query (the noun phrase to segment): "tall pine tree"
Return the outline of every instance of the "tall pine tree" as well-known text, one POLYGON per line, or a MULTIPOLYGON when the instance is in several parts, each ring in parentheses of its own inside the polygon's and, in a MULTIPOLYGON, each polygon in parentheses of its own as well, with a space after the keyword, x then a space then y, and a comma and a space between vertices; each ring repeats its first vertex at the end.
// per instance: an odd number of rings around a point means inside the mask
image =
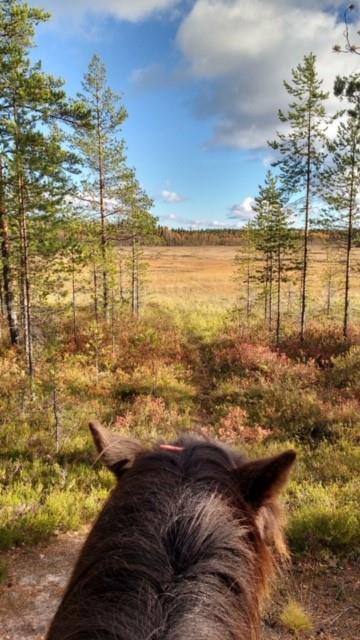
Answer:
MULTIPOLYGON (((344 231, 346 237, 345 252, 344 295, 343 320, 343 336, 348 337, 350 314, 351 266, 351 260, 354 236, 359 218, 359 210, 358 201, 360 190, 360 76, 357 75, 345 80, 342 88, 351 104, 351 108, 348 110, 346 120, 339 123, 337 135, 329 144, 329 149, 331 153, 331 163, 322 173, 323 195, 328 205, 338 213, 337 226, 344 231)), ((338 95, 342 95, 340 88, 341 79, 338 79, 335 88, 338 95)))
POLYGON ((300 338, 302 342, 304 337, 307 303, 307 293, 309 258, 309 237, 312 202, 319 190, 319 172, 324 163, 326 138, 325 133, 326 117, 324 104, 329 95, 321 89, 322 82, 318 77, 316 69, 316 57, 311 53, 304 57, 303 63, 298 65, 292 72, 292 83, 284 82, 285 88, 292 99, 287 112, 279 111, 279 120, 289 128, 285 133, 278 133, 276 140, 269 143, 271 147, 279 152, 281 156, 279 161, 274 164, 280 167, 280 179, 284 189, 289 195, 298 194, 303 191, 305 196, 302 200, 301 212, 304 218, 303 256, 300 322, 300 338))
POLYGON ((43 72, 40 63, 32 64, 29 53, 33 43, 36 25, 47 20, 48 14, 16 0, 2 0, 0 4, 0 30, 3 36, 0 49, 0 177, 1 241, 4 279, 6 283, 6 302, 11 342, 19 343, 19 330, 16 319, 13 267, 16 259, 19 275, 18 299, 20 303, 22 333, 28 371, 31 379, 34 372, 33 343, 33 307, 32 300, 33 278, 33 249, 42 245, 38 241, 38 221, 43 226, 45 217, 48 224, 57 213, 58 207, 68 190, 67 169, 73 169, 75 158, 63 147, 63 135, 55 125, 56 122, 70 123, 87 121, 87 112, 80 103, 70 103, 63 88, 63 81, 43 72))
POLYGON ((126 164, 125 144, 122 138, 122 126, 128 115, 121 101, 121 96, 113 92, 107 83, 106 67, 96 54, 91 61, 83 82, 83 90, 79 97, 86 105, 91 115, 91 128, 86 130, 79 128, 75 133, 73 140, 74 146, 81 156, 85 174, 85 178, 82 184, 82 191, 79 197, 90 216, 97 216, 100 222, 100 235, 99 242, 101 249, 102 263, 101 267, 102 275, 103 310, 104 318, 109 322, 110 310, 110 302, 108 264, 108 250, 109 240, 107 227, 110 220, 122 213, 122 200, 130 174, 126 164))

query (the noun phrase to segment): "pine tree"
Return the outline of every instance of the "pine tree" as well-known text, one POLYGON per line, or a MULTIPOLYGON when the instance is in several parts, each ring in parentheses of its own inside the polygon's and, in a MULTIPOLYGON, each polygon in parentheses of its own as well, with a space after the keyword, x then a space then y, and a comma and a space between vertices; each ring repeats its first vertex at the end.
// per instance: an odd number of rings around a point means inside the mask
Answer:
POLYGON ((11 212, 9 208, 9 173, 7 165, 7 161, 14 140, 15 128, 11 118, 12 114, 16 108, 16 100, 12 99, 18 80, 28 69, 29 65, 26 60, 26 53, 32 45, 36 25, 49 17, 46 13, 38 9, 31 9, 27 6, 13 0, 1 0, 0 5, 0 134, 0 220, 1 248, 5 301, 10 338, 12 344, 18 344, 20 340, 20 333, 18 323, 15 297, 14 268, 10 225, 11 221, 11 212))
POLYGON ((254 285, 256 284, 255 265, 257 259, 256 254, 254 231, 252 224, 248 221, 243 230, 241 248, 236 252, 234 261, 236 268, 234 278, 238 292, 236 305, 234 311, 240 325, 245 314, 247 328, 249 329, 255 294, 254 293, 254 285))
POLYGON ((139 314, 141 291, 145 278, 147 267, 142 247, 143 242, 145 238, 155 237, 157 226, 157 220, 150 212, 152 205, 152 201, 140 186, 133 171, 129 173, 127 183, 122 195, 123 200, 122 217, 119 221, 117 227, 116 236, 119 241, 130 243, 131 247, 131 252, 126 264, 130 273, 130 286, 131 308, 132 314, 137 318, 139 314))
POLYGON ((15 345, 19 344, 20 336, 15 299, 12 254, 9 227, 9 212, 7 206, 3 165, 3 161, 0 157, 0 241, 1 247, 2 269, 3 288, 4 292, 3 296, 11 344, 15 345))
POLYGON ((347 338, 349 329, 351 274, 351 259, 355 229, 359 218, 358 198, 360 191, 360 173, 359 169, 360 157, 360 76, 355 76, 350 82, 359 83, 359 90, 353 93, 351 99, 352 107, 348 112, 347 119, 339 123, 337 134, 334 140, 329 143, 329 148, 331 152, 331 164, 322 172, 323 196, 330 207, 338 213, 337 225, 344 230, 346 234, 344 289, 343 334, 347 338))
POLYGON ((63 136, 55 122, 85 122, 87 114, 82 105, 67 100, 62 81, 43 72, 40 63, 33 64, 28 53, 32 47, 36 24, 48 20, 48 14, 16 0, 3 0, 0 4, 0 30, 3 34, 0 50, 0 147, 1 170, 0 183, 2 250, 9 328, 12 343, 20 341, 16 319, 13 270, 15 258, 18 262, 20 278, 19 285, 19 294, 23 337, 28 371, 31 379, 34 373, 33 344, 33 315, 32 292, 33 285, 32 262, 32 248, 42 246, 38 238, 37 227, 55 216, 59 204, 68 190, 67 170, 73 167, 75 159, 63 146, 63 136))
POLYGON ((324 101, 329 97, 321 88, 322 82, 318 77, 316 69, 316 57, 312 53, 304 57, 303 63, 298 65, 292 72, 292 83, 284 82, 285 87, 292 100, 287 113, 279 110, 279 119, 289 127, 289 131, 285 133, 278 133, 275 141, 269 143, 271 147, 279 152, 282 157, 274 164, 280 168, 280 180, 287 194, 292 195, 304 192, 301 209, 304 219, 302 281, 300 323, 300 338, 302 342, 304 337, 307 303, 307 288, 309 257, 309 237, 312 201, 318 190, 319 186, 318 177, 325 158, 325 126, 326 122, 324 101))
POLYGON ((109 240, 107 227, 109 222, 122 213, 122 203, 123 195, 129 176, 129 171, 126 165, 125 145, 122 136, 122 126, 128 114, 121 102, 121 97, 115 93, 108 87, 106 69, 99 57, 95 55, 91 61, 83 82, 83 91, 78 98, 85 103, 91 114, 91 128, 85 130, 81 128, 76 131, 73 140, 74 146, 81 156, 85 174, 85 178, 82 185, 82 191, 79 197, 90 216, 97 215, 100 222, 100 241, 102 264, 103 315, 109 322, 110 308, 108 262, 108 252, 109 240))
POLYGON ((264 257, 261 280, 264 284, 265 317, 268 321, 268 329, 272 330, 272 318, 273 300, 275 297, 276 319, 276 342, 279 343, 281 327, 281 294, 281 286, 286 277, 286 273, 289 268, 289 258, 295 248, 293 231, 291 227, 291 218, 292 212, 286 207, 282 193, 278 187, 276 178, 268 170, 264 185, 259 188, 259 193, 255 200, 253 209, 256 214, 253 223, 256 250, 264 257), (276 289, 274 294, 274 286, 276 289))

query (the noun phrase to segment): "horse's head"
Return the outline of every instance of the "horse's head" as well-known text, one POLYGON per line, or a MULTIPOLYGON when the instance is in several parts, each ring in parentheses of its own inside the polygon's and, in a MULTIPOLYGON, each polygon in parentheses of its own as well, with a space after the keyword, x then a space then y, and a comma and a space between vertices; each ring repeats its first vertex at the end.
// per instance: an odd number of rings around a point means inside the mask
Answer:
POLYGON ((287 479, 296 454, 290 451, 268 458, 250 461, 237 452, 204 438, 184 437, 170 443, 160 443, 149 449, 137 442, 112 432, 94 422, 89 426, 100 458, 116 475, 118 483, 102 510, 84 546, 61 604, 49 630, 47 640, 95 638, 111 640, 124 637, 130 640, 150 638, 196 638, 200 640, 258 640, 260 636, 260 608, 274 565, 273 547, 282 554, 287 553, 283 540, 277 498, 287 479))
POLYGON ((138 442, 106 429, 97 422, 90 422, 90 429, 99 454, 98 458, 120 479, 131 469, 136 473, 137 469, 141 470, 145 461, 155 458, 159 461, 159 468, 165 467, 168 461, 185 465, 189 476, 197 480, 216 484, 218 489, 230 490, 233 495, 238 495, 240 501, 246 504, 253 514, 261 538, 265 543, 273 546, 283 556, 288 555, 282 532, 283 518, 278 498, 288 482, 291 469, 296 459, 296 454, 292 449, 273 456, 249 461, 244 455, 223 445, 199 436, 184 436, 170 444, 160 443, 151 450, 144 447, 138 442))

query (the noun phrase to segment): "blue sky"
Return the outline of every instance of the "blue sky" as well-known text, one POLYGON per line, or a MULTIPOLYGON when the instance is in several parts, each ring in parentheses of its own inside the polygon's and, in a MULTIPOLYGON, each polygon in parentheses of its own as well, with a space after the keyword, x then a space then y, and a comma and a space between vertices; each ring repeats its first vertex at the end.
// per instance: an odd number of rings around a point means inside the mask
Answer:
MULTIPOLYGON (((271 161, 271 152, 266 144, 266 139, 273 138, 278 125, 277 109, 288 104, 282 81, 290 76, 290 71, 310 50, 317 54, 320 74, 329 90, 337 73, 349 73, 358 69, 359 57, 332 54, 332 46, 337 42, 342 43, 342 25, 338 18, 343 3, 336 1, 300 0, 43 0, 32 0, 32 4, 46 8, 53 14, 52 20, 39 29, 35 56, 43 60, 44 69, 64 78, 69 92, 74 95, 80 88, 82 77, 93 53, 98 53, 108 68, 109 82, 113 89, 122 93, 129 116, 124 128, 130 164, 136 167, 140 181, 155 202, 154 211, 162 224, 187 227, 241 226, 251 215, 251 203, 271 161)), ((329 112, 337 108, 332 96, 328 102, 329 112)))

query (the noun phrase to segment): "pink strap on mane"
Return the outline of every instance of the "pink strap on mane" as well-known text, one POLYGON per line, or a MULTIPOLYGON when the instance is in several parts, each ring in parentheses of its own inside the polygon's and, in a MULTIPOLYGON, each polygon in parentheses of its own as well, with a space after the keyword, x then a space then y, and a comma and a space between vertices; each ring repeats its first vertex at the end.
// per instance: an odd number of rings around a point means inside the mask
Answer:
POLYGON ((174 452, 181 452, 185 449, 182 447, 175 446, 173 445, 165 444, 161 444, 160 447, 160 449, 167 451, 174 452))

